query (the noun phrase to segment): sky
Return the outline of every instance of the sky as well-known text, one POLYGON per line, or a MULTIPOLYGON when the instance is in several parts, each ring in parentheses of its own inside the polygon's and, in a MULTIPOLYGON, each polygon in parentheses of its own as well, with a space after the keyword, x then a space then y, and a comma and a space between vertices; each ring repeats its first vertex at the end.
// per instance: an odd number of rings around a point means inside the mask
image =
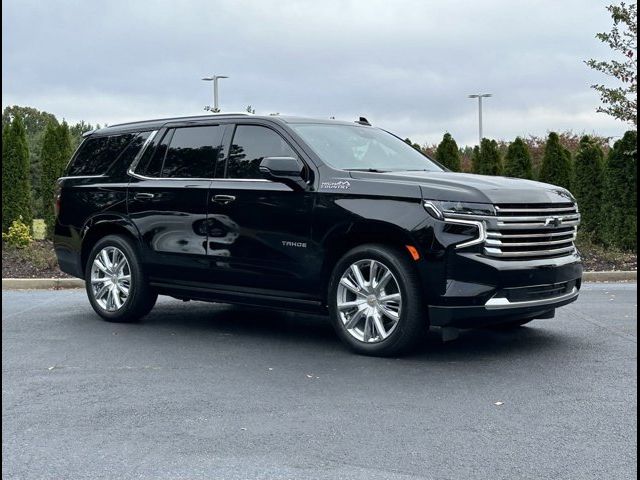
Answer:
POLYGON ((544 135, 553 130, 619 137, 629 126, 597 111, 599 96, 589 85, 611 81, 583 64, 588 58, 609 59, 613 53, 594 36, 611 28, 611 20, 605 6, 613 0, 410 1, 202 0, 161 1, 145 0, 87 0, 81 1, 3 0, 2 5, 2 105, 32 106, 73 122, 82 120, 104 124, 173 116, 205 114, 204 107, 212 104, 212 84, 200 78, 213 74, 230 76, 220 81, 220 109, 236 113, 251 105, 259 115, 273 113, 352 120, 364 115, 371 123, 422 144, 437 143, 448 130, 461 145, 475 145, 478 137, 477 101, 466 97, 473 93, 493 93, 483 104, 484 137, 509 140, 519 135, 544 135))

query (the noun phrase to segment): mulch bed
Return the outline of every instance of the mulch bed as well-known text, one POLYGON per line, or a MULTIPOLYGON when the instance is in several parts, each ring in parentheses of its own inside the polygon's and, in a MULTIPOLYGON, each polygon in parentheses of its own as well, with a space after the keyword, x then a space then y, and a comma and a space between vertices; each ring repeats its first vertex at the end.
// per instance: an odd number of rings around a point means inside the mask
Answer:
MULTIPOLYGON (((59 270, 51 241, 44 240, 42 241, 34 241, 28 249, 20 249, 7 248, 4 242, 2 246, 2 278, 71 278, 59 270)), ((581 251, 586 271, 637 270, 637 254, 627 252, 617 252, 598 247, 590 246, 588 248, 582 247, 581 251)))
POLYGON ((52 242, 47 240, 35 241, 28 248, 22 249, 9 248, 3 241, 2 248, 2 278, 71 278, 70 276, 60 271, 57 264, 52 242))
POLYGON ((619 252, 612 254, 604 254, 600 251, 583 250, 581 252, 583 260, 583 264, 586 271, 637 271, 637 254, 626 252, 619 252))

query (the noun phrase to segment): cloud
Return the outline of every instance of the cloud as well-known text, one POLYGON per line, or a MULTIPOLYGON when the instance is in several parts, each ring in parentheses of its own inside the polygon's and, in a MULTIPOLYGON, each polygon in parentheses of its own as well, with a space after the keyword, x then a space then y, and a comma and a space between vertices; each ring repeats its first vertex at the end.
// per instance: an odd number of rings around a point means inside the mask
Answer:
POLYGON ((604 2, 564 1, 513 2, 357 1, 195 1, 103 2, 11 0, 3 2, 3 105, 20 104, 47 110, 71 121, 84 120, 109 124, 144 118, 203 113, 203 106, 211 102, 211 85, 199 79, 214 72, 231 76, 220 83, 221 105, 226 111, 238 111, 250 104, 260 113, 272 112, 351 119, 364 115, 376 124, 421 143, 438 141, 444 131, 450 131, 462 145, 477 142, 477 105, 465 96, 480 90, 495 94, 486 102, 485 135, 506 140, 520 134, 543 134, 550 129, 569 129, 619 136, 627 126, 595 112, 600 100, 588 86, 603 79, 583 64, 584 58, 607 57, 609 53, 593 36, 610 28, 604 2))

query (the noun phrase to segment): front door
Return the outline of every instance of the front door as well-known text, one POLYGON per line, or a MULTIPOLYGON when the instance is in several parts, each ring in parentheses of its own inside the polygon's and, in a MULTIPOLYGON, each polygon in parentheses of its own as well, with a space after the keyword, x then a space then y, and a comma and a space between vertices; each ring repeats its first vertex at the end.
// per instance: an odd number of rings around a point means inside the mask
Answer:
POLYGON ((208 194, 217 157, 225 158, 222 152, 222 141, 224 126, 216 125, 194 126, 179 126, 161 131, 156 146, 142 158, 135 170, 128 191, 128 209, 130 217, 140 232, 143 244, 143 254, 151 281, 188 284, 206 282, 209 278, 209 258, 207 254, 207 226, 208 194))
POLYGON ((260 161, 266 156, 300 157, 280 134, 265 126, 239 124, 235 128, 225 169, 219 169, 211 185, 208 202, 208 252, 212 262, 212 273, 218 283, 231 287, 240 287, 240 291, 277 295, 283 292, 297 292, 304 294, 313 291, 308 272, 315 260, 310 243, 311 219, 314 197, 312 192, 294 190, 283 184, 265 180, 259 172, 260 161))

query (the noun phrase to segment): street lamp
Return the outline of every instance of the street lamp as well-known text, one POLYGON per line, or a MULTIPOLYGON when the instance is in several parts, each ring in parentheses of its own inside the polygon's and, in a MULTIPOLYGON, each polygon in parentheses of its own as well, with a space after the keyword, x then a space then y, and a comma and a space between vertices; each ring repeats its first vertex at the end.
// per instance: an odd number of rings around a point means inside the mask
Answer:
POLYGON ((214 76, 206 77, 202 78, 202 80, 207 81, 213 81, 214 99, 213 112, 216 113, 220 111, 218 103, 218 79, 230 78, 228 76, 218 75, 212 75, 214 76))
POLYGON ((477 145, 480 145, 483 137, 482 118, 482 99, 485 98, 492 97, 492 94, 484 93, 486 94, 476 94, 468 95, 469 98, 476 98, 478 99, 479 117, 479 144, 477 145))

